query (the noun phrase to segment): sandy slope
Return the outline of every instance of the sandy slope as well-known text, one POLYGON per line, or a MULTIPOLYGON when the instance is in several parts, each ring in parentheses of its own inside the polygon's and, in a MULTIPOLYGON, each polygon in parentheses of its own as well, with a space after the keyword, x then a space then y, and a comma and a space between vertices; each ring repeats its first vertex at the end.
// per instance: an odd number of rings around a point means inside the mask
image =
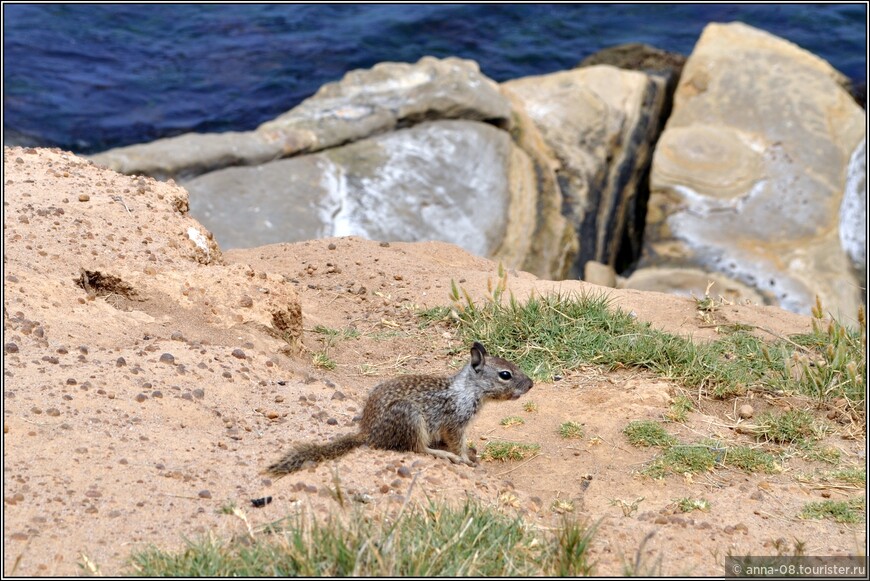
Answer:
MULTIPOLYGON (((339 460, 272 482, 258 473, 294 441, 326 439, 352 430, 368 389, 384 378, 407 372, 450 373, 463 362, 448 352, 459 344, 448 327, 420 328, 416 308, 446 304, 451 278, 480 298, 497 265, 440 242, 386 244, 345 237, 221 253, 186 211, 186 192, 170 184, 114 174, 61 151, 5 149, 4 244, 4 574, 69 575, 87 560, 105 574, 118 574, 131 550, 153 543, 169 549, 208 531, 223 537, 245 530, 242 521, 219 511, 232 502, 244 508, 253 526, 305 509, 317 514, 342 510, 332 493, 337 481, 351 502, 377 514, 398 509, 410 492, 412 500, 476 498, 546 527, 556 523, 553 500, 571 500, 578 515, 602 522, 593 548, 599 574, 618 573, 649 532, 655 533, 644 548, 649 560, 661 555, 665 574, 720 574, 725 552, 762 554, 779 539, 805 541, 812 554, 855 554, 865 543, 863 527, 795 519, 803 503, 837 492, 802 484, 795 475, 827 467, 793 459, 784 473, 764 477, 727 469, 689 479, 648 480, 634 474, 655 452, 631 447, 620 432, 631 419, 660 419, 676 387, 650 374, 585 367, 557 382, 539 383, 520 401, 488 404, 471 428, 471 440, 480 446, 494 437, 540 443, 542 454, 526 464, 484 464, 472 469, 417 455, 360 449, 339 460), (315 326, 357 329, 358 337, 334 340, 327 348, 337 367, 328 372, 311 364, 311 355, 327 347, 315 326), (687 496, 709 498, 713 507, 709 513, 673 514, 672 500, 687 496), (555 434, 559 423, 580 420, 587 430, 583 440, 563 440, 555 434), (80 284, 83 270, 109 275, 96 294, 80 284), (269 494, 275 500, 265 509, 249 508, 248 499, 269 494), (508 415, 524 416, 524 425, 504 428, 498 421, 508 415), (626 517, 617 502, 641 499, 636 510, 626 517), (274 333, 276 311, 281 313, 282 333, 274 333), (539 405, 535 413, 522 409, 527 400, 539 405), (302 343, 292 339, 303 325, 302 343)), ((693 300, 652 293, 612 291, 614 303, 663 329, 709 340, 716 330, 699 319, 693 300)), ((751 441, 729 429, 740 401, 705 402, 686 424, 670 427, 685 440, 711 435, 732 441, 751 441)), ((778 336, 808 330, 809 320, 774 308, 732 305, 717 313, 721 320, 756 325, 778 336)), ((510 273, 510 289, 520 298, 531 292, 603 290, 578 282, 551 283, 524 273, 510 273)), ((846 461, 864 461, 864 442, 841 439, 836 431, 825 444, 839 448, 846 461)), ((784 403, 757 397, 752 402, 758 411, 784 403)))

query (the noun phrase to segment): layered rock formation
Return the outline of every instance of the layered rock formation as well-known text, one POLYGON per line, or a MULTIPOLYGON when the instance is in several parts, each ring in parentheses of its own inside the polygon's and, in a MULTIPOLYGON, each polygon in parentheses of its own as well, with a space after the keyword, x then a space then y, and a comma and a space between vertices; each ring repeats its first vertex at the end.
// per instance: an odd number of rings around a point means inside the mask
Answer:
MULTIPOLYGON (((855 317, 863 294, 839 238, 840 207, 853 154, 865 138, 865 115, 842 87, 843 77, 822 60, 788 42, 742 24, 708 25, 686 64, 675 98, 674 110, 657 147, 653 163, 643 266, 684 266, 720 274, 751 287, 764 296, 766 301, 799 312, 809 312, 816 294, 838 316, 855 317)), ((659 282, 660 288, 681 289, 667 272, 659 282)), ((854 167, 851 178, 861 181, 864 170, 854 167)))
MULTIPOLYGON (((571 271, 571 278, 581 278, 586 263, 592 260, 615 267, 627 225, 637 213, 637 194, 648 166, 664 100, 664 82, 657 77, 602 65, 534 77, 529 77, 503 83, 504 89, 517 95, 522 104, 541 132, 559 162, 557 173, 563 201, 563 212, 575 228, 579 239, 579 255, 571 271)), ((634 245, 639 245, 639 238, 635 237, 634 245)))
POLYGON ((230 132, 219 134, 189 134, 111 150, 90 157, 98 164, 126 174, 145 174, 161 179, 187 179, 219 168, 236 165, 254 165, 301 153, 317 151, 428 119, 466 119, 486 121, 499 125, 506 124, 510 117, 510 110, 494 82, 481 74, 475 62, 455 58, 439 59, 424 57, 417 64, 397 63, 381 63, 369 70, 351 71, 340 82, 325 84, 317 93, 293 109, 251 132, 230 132))

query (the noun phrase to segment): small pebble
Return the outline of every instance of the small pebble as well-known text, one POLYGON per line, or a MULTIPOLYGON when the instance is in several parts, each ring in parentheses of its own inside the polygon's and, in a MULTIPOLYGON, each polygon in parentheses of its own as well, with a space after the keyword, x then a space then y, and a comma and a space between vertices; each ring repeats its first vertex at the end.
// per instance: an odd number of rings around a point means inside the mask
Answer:
POLYGON ((90 196, 87 194, 81 194, 78 196, 78 200, 81 202, 86 202, 90 200, 90 196))
POLYGON ((199 497, 205 499, 211 499, 212 495, 210 491, 206 489, 205 490, 201 490, 198 494, 199 497))
POLYGON ((745 404, 739 407, 738 413, 740 418, 747 419, 752 418, 754 414, 754 410, 752 406, 748 404, 745 404))
POLYGON ((239 359, 243 359, 247 358, 245 353, 242 349, 237 348, 232 351, 232 356, 239 359))
POLYGON ((175 360, 174 356, 172 354, 168 353, 164 353, 160 356, 159 361, 163 363, 174 364, 175 360))
POLYGON ((253 506, 257 508, 261 508, 267 505, 272 502, 272 496, 267 496, 265 497, 251 500, 253 506))
POLYGON ((204 397, 204 390, 201 388, 196 388, 198 389, 194 389, 192 393, 195 398, 199 399, 203 399, 204 397))
POLYGON ((13 343, 6 343, 4 346, 4 352, 7 353, 17 353, 19 352, 19 348, 17 344, 13 343))

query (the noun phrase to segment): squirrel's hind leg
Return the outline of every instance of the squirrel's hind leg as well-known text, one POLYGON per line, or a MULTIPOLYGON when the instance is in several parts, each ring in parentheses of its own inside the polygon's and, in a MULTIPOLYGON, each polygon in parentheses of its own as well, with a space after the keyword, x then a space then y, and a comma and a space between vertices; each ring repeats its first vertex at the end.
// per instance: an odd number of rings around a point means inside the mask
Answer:
MULTIPOLYGON (((468 458, 468 452, 465 429, 442 429, 441 436, 448 449, 456 459, 448 457, 455 463, 461 463, 472 466, 477 464, 468 458)), ((440 457, 444 457, 437 454, 436 455, 440 457)))

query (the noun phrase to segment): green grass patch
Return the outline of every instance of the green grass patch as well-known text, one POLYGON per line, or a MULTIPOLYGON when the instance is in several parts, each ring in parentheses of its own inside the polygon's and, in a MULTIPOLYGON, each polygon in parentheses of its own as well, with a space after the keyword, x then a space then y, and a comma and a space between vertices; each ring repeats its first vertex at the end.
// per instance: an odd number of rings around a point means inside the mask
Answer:
POLYGON ((473 503, 458 508, 431 505, 427 508, 407 511, 396 521, 373 520, 360 514, 350 517, 345 524, 333 518, 322 524, 298 517, 288 519, 280 526, 272 526, 270 534, 260 534, 233 541, 218 541, 212 538, 191 542, 182 551, 172 552, 151 548, 131 554, 127 574, 154 577, 244 576, 249 577, 303 576, 308 577, 364 576, 375 577, 408 576, 431 577, 589 575, 592 570, 587 551, 595 529, 566 520, 554 534, 543 534, 527 526, 518 518, 511 518, 473 503))
POLYGON ((780 444, 788 444, 809 447, 823 435, 823 428, 819 426, 811 413, 805 410, 794 409, 780 413, 766 412, 758 416, 756 432, 757 437, 780 444))
POLYGON ((487 461, 514 461, 527 459, 540 451, 540 445, 536 444, 527 444, 505 441, 488 442, 481 453, 481 459, 487 461))
POLYGON ((791 337, 794 342, 806 348, 807 351, 793 353, 790 363, 792 377, 800 392, 823 399, 842 397, 847 399, 856 409, 862 409, 866 395, 866 322, 864 309, 859 307, 857 329, 844 326, 834 319, 826 320, 822 306, 817 295, 815 306, 812 311, 812 333, 791 337))
POLYGON ((321 351, 319 352, 315 352, 312 357, 312 363, 317 367, 328 370, 334 370, 337 365, 335 361, 330 357, 329 357, 325 351, 321 351))
POLYGON ((686 497, 687 498, 682 498, 676 501, 677 506, 680 511, 686 513, 691 512, 695 510, 699 510, 704 512, 708 512, 710 508, 710 502, 705 499, 694 499, 686 497))
POLYGON ((585 429, 581 423, 573 421, 569 421, 560 424, 558 432, 561 437, 567 439, 579 439, 584 437, 585 429))
POLYGON ((809 503, 805 505, 801 513, 801 517, 807 519, 816 519, 829 518, 834 520, 839 523, 852 523, 863 522, 865 509, 865 497, 856 497, 846 501, 826 501, 809 503))
POLYGON ((839 464, 841 456, 840 452, 837 448, 831 447, 827 447, 821 448, 816 446, 812 446, 803 454, 807 459, 815 461, 822 462, 834 465, 839 464))
POLYGON ((450 307, 444 306, 437 306, 427 309, 422 309, 417 312, 417 315, 422 319, 426 326, 431 326, 431 325, 448 319, 451 311, 450 307))
POLYGON ((688 397, 684 395, 678 395, 673 400, 669 406, 668 410, 665 415, 668 420, 681 423, 685 422, 688 416, 688 413, 694 409, 693 401, 688 397))
POLYGON ((724 464, 735 467, 750 473, 761 472, 769 474, 775 473, 781 471, 781 467, 774 456, 763 451, 745 446, 736 446, 727 449, 724 459, 724 464))
POLYGON ((509 416, 504 418, 500 421, 500 425, 508 427, 516 425, 521 425, 525 423, 525 421, 522 417, 516 416, 509 416))
POLYGON ((611 369, 624 367, 650 370, 687 387, 701 388, 709 395, 722 398, 745 393, 747 389, 762 391, 772 390, 815 395, 822 398, 845 397, 858 409, 863 409, 865 360, 863 336, 864 328, 863 314, 859 319, 859 330, 850 330, 834 322, 823 330, 820 319, 814 319, 816 332, 795 340, 783 339, 767 343, 742 327, 736 327, 716 341, 696 344, 690 340, 657 330, 612 305, 604 294, 554 294, 532 297, 522 304, 512 297, 503 300, 507 288, 506 273, 500 269, 498 282, 487 300, 480 304, 474 303, 466 291, 453 283, 450 297, 453 303, 449 324, 456 325, 464 344, 480 340, 493 354, 515 361, 532 379, 549 380, 555 375, 590 364, 602 365, 611 369), (796 374, 794 360, 807 358, 807 373, 796 374), (813 363, 813 358, 827 362, 820 366, 813 363))
POLYGON ((655 421, 647 420, 641 421, 634 421, 630 423, 624 428, 623 432, 631 444, 637 447, 668 447, 676 444, 677 440, 666 431, 661 424, 655 421))
POLYGON ((706 445, 675 445, 667 449, 648 466, 642 473, 652 478, 659 479, 671 474, 681 475, 698 473, 712 470, 716 462, 716 457, 713 451, 706 445))
POLYGON ((863 468, 850 467, 830 472, 826 477, 835 480, 859 486, 864 486, 866 483, 866 469, 863 468))

